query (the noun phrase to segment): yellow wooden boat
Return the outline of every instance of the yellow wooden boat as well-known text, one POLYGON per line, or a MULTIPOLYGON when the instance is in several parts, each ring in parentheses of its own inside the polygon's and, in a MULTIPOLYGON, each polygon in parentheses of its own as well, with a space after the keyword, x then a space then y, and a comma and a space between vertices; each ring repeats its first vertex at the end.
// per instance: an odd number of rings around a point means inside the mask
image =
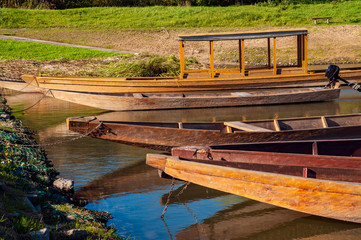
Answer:
MULTIPOLYGON (((325 86, 328 82, 324 72, 316 72, 308 71, 307 60, 307 30, 302 29, 298 30, 287 30, 240 33, 219 33, 179 36, 180 54, 180 75, 176 77, 46 77, 31 75, 23 75, 21 79, 35 86, 47 89, 82 92, 113 93, 154 93, 177 92, 204 91, 235 90, 276 88, 293 87, 308 87, 325 86), (186 69, 185 58, 185 43, 191 41, 204 41, 209 42, 210 50, 210 65, 209 69, 192 70, 186 69), (228 41, 233 40, 238 42, 239 52, 239 67, 235 68, 217 69, 214 60, 214 41, 228 41), (251 68, 246 66, 245 55, 245 45, 246 41, 251 39, 266 39, 268 52, 266 66, 258 68, 251 68), (277 64, 277 38, 295 37, 297 45, 297 53, 296 51, 297 64, 293 66, 281 66, 277 64)), ((361 79, 361 69, 355 69, 353 70, 344 70, 339 73, 345 80, 357 80, 361 79)))

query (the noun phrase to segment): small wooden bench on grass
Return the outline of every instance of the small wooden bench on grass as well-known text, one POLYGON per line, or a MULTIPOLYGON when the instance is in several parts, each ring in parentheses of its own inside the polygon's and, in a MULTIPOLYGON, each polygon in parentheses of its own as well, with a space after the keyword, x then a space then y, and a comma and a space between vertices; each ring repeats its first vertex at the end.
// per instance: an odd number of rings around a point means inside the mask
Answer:
POLYGON ((329 20, 333 18, 331 17, 315 17, 317 18, 312 18, 313 21, 314 19, 314 24, 317 24, 317 20, 322 19, 326 19, 328 24, 329 22, 329 20))

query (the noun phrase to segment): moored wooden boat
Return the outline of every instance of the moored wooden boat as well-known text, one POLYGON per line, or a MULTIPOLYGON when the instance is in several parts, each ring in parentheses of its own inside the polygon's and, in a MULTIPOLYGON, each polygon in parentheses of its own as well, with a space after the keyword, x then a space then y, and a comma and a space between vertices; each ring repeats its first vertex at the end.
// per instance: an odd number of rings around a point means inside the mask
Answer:
MULTIPOLYGON (((43 77, 31 75, 23 75, 22 79, 26 82, 37 87, 54 90, 61 90, 83 92, 116 93, 154 93, 177 92, 215 91, 226 90, 241 90, 260 89, 283 88, 316 87, 324 86, 329 82, 323 73, 301 73, 297 74, 289 74, 273 76, 235 77, 213 78, 206 77, 202 78, 193 78, 181 79, 178 77, 160 78, 148 78, 116 77, 112 78, 108 77, 43 77)), ((361 70, 346 70, 339 72, 344 79, 352 81, 361 80, 361 70)))
MULTIPOLYGON (((298 87, 308 87, 325 86, 328 82, 324 72, 316 72, 308 71, 307 60, 307 30, 302 29, 298 30, 286 30, 259 32, 237 33, 220 33, 193 35, 187 35, 179 36, 180 56, 180 72, 179 76, 173 77, 46 77, 30 75, 23 75, 22 79, 27 82, 44 89, 86 92, 117 93, 153 93, 176 92, 203 91, 236 90, 271 88, 298 87), (204 41, 209 42, 210 50, 210 64, 209 69, 204 69, 196 70, 186 69, 185 58, 185 42, 204 41), (214 60, 214 41, 228 41, 230 40, 238 42, 237 46, 239 49, 239 66, 235 68, 217 69, 214 60), (246 66, 245 55, 245 42, 250 39, 265 39, 267 42, 268 55, 266 60, 267 64, 264 66, 256 68, 250 66, 246 66), (277 64, 276 38, 295 37, 297 44, 295 51, 296 64, 292 66, 282 66, 277 64), (271 48, 271 38, 273 42, 273 46, 271 48)), ((340 72, 341 76, 347 80, 361 80, 361 69, 354 69, 352 70, 345 70, 340 72)))
POLYGON ((325 101, 337 99, 340 94, 340 89, 320 88, 309 88, 305 89, 295 89, 267 91, 237 92, 211 93, 157 93, 143 94, 139 93, 129 94, 113 94, 85 93, 68 91, 50 90, 43 90, 47 95, 59 99, 80 104, 107 110, 119 111, 140 110, 171 109, 199 108, 241 106, 279 104, 308 102, 325 101))
POLYGON ((94 117, 73 117, 67 119, 68 129, 83 134, 96 138, 158 150, 166 151, 170 151, 172 147, 194 145, 212 145, 251 142, 286 141, 295 140, 341 138, 361 137, 361 114, 296 118, 247 121, 204 123, 170 122, 138 122, 116 121, 103 121, 94 117))
MULTIPOLYGON (((190 159, 158 154, 147 154, 147 164, 162 171, 161 176, 174 178, 187 181, 207 187, 238 195, 277 206, 301 212, 346 221, 361 223, 361 212, 357 210, 361 204, 361 158, 358 153, 356 157, 350 157, 347 149, 344 154, 349 156, 321 156, 313 155, 313 161, 306 161, 301 163, 306 154, 282 153, 269 157, 272 161, 265 164, 257 161, 250 163, 244 163, 242 157, 238 158, 224 152, 223 159, 212 159, 213 154, 205 158, 192 157, 190 159), (340 163, 326 161, 325 157, 336 158, 340 163)), ((361 139, 347 140, 342 146, 352 145, 355 152, 359 152, 361 147, 361 139)), ((329 146, 330 150, 335 146, 334 142, 329 146)), ((311 144, 311 150, 319 149, 311 144)), ((240 156, 248 153, 242 150, 240 156)), ((326 140, 322 144, 327 146, 326 140)), ((290 143, 277 143, 286 145, 290 143)), ((203 152, 203 148, 197 149, 203 152)))

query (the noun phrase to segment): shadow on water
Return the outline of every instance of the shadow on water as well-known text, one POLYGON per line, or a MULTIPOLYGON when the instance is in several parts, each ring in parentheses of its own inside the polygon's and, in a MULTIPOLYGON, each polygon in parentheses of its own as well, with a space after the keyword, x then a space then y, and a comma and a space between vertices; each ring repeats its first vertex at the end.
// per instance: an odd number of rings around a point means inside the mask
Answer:
POLYGON ((169 186, 169 181, 165 179, 159 178, 157 171, 154 171, 154 169, 144 164, 144 161, 141 161, 117 170, 111 173, 105 175, 99 178, 88 183, 80 188, 74 195, 78 198, 92 200, 98 200, 103 199, 109 197, 113 197, 119 194, 124 194, 145 193, 159 188, 159 186, 169 186))

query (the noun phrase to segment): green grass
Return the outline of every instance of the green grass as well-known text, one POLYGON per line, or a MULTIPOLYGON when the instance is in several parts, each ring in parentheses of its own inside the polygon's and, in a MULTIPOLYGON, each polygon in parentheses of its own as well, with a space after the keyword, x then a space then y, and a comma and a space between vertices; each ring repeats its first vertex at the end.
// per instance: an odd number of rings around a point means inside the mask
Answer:
POLYGON ((0 28, 14 29, 27 28, 63 28, 84 30, 109 29, 155 29, 159 27, 176 28, 200 28, 223 27, 237 28, 242 27, 288 26, 309 26, 313 25, 312 17, 317 17, 328 16, 333 17, 331 24, 361 24, 361 2, 357 0, 350 1, 320 4, 305 4, 270 6, 251 5, 245 6, 215 7, 167 7, 163 6, 147 7, 117 7, 85 8, 61 10, 38 10, 16 9, 2 9, 0 16, 0 28))
POLYGON ((119 76, 132 77, 145 77, 168 76, 177 76, 179 73, 179 63, 175 56, 164 57, 162 56, 153 56, 146 60, 142 59, 134 62, 129 62, 125 60, 117 62, 112 63, 98 70, 101 76, 115 77, 119 76))
POLYGON ((44 44, 40 43, 27 42, 23 42, 8 40, 0 40, 0 59, 21 59, 44 60, 67 59, 67 60, 84 59, 88 59, 98 57, 106 57, 124 55, 120 53, 108 52, 72 47, 61 46, 44 44))

